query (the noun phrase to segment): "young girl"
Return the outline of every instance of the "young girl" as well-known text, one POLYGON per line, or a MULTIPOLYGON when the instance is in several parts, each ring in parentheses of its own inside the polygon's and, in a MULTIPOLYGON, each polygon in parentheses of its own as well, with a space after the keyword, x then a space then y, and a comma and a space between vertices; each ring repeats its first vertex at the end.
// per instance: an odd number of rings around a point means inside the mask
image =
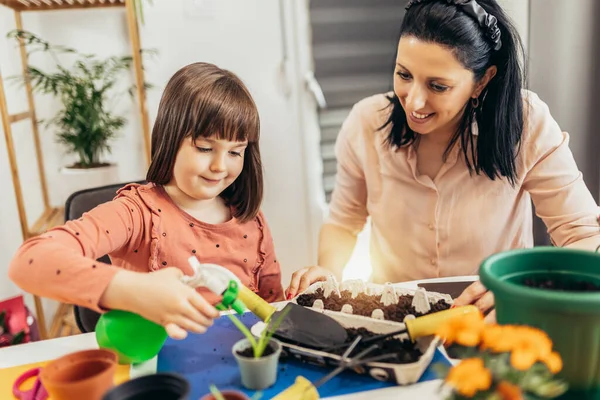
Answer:
POLYGON ((119 190, 114 200, 96 207, 78 220, 69 222, 23 244, 10 264, 9 276, 20 288, 37 295, 83 306, 100 312, 110 309, 131 311, 164 326, 171 337, 184 339, 187 331, 203 333, 219 313, 213 306, 218 300, 217 296, 205 289, 194 290, 181 282, 182 274, 193 275, 186 259, 195 254, 201 262, 220 264, 232 271, 248 287, 270 302, 282 299, 280 266, 276 259, 271 234, 260 208, 263 192, 263 181, 259 148, 259 118, 256 106, 247 88, 234 74, 207 63, 195 63, 182 68, 169 81, 162 97, 152 135, 152 161, 144 185, 130 184, 119 190), (106 254, 110 255, 112 265, 106 265, 95 260, 106 254))

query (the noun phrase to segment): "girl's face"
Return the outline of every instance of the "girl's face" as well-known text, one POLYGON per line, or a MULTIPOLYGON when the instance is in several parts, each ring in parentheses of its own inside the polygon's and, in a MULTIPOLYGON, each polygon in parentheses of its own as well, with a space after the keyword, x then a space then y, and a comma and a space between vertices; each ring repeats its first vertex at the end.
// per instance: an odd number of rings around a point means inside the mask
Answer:
POLYGON ((424 135, 434 135, 450 136, 456 131, 466 105, 473 96, 477 98, 495 71, 495 67, 487 72, 485 77, 476 85, 473 72, 465 68, 449 49, 438 44, 420 40, 410 36, 403 37, 399 40, 394 78, 394 90, 406 114, 408 126, 415 132, 424 135))
POLYGON ((220 139, 199 137, 194 141, 191 136, 184 139, 177 154, 173 171, 171 182, 186 195, 195 200, 211 200, 220 195, 228 186, 232 184, 241 173, 244 165, 244 158, 247 142, 233 142, 220 139))

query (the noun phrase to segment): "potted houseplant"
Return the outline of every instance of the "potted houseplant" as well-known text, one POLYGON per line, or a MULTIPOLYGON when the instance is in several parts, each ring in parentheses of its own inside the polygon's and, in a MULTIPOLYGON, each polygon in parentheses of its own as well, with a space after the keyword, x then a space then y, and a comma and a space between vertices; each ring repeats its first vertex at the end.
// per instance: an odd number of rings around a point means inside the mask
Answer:
POLYGON ((437 334, 444 340, 450 354, 461 361, 450 367, 443 365, 436 365, 439 374, 443 377, 442 392, 447 400, 479 399, 484 400, 515 400, 556 398, 566 392, 567 384, 555 376, 562 368, 562 357, 552 348, 553 344, 549 337, 542 330, 522 325, 509 325, 485 324, 482 313, 469 313, 451 319, 438 329, 437 334))
POLYGON ((83 54, 69 48, 53 45, 32 33, 20 29, 9 32, 8 37, 24 43, 29 57, 32 53, 41 52, 48 55, 55 65, 54 70, 43 70, 28 63, 24 79, 29 79, 35 93, 54 96, 60 100, 61 106, 58 112, 51 118, 45 121, 47 126, 51 125, 55 127, 58 142, 65 146, 66 152, 76 157, 76 161, 60 170, 64 174, 62 196, 64 201, 71 193, 84 188, 101 186, 113 183, 119 180, 117 166, 104 161, 103 156, 111 151, 111 144, 125 124, 126 119, 111 112, 109 101, 113 101, 127 91, 117 92, 115 88, 121 78, 127 76, 133 61, 131 56, 120 57, 116 56, 100 59, 93 55, 83 54), (75 58, 70 66, 63 65, 59 59, 59 55, 67 55, 75 58))
POLYGON ((480 267, 480 277, 483 284, 495 295, 496 319, 499 323, 526 324, 542 329, 549 335, 563 359, 564 365, 561 375, 569 384, 569 390, 565 397, 576 399, 597 398, 600 394, 600 354, 597 350, 600 345, 600 254, 590 251, 553 247, 538 247, 530 249, 514 250, 497 254, 486 259, 480 267))
POLYGON ((149 1, 147 2, 151 5, 153 4, 153 0, 134 0, 134 3, 133 3, 135 11, 137 17, 143 26, 145 24, 144 13, 144 1, 149 1))
POLYGON ((245 337, 234 344, 232 352, 237 362, 241 372, 242 384, 247 388, 253 390, 261 390, 269 387, 273 385, 277 378, 278 363, 281 352, 281 343, 272 337, 277 328, 287 313, 284 311, 278 315, 277 319, 268 321, 265 327, 257 339, 244 324, 232 314, 228 314, 228 316, 245 337))
POLYGON ((214 384, 210 384, 210 393, 202 397, 200 400, 259 400, 260 396, 260 392, 256 392, 259 394, 250 398, 242 392, 234 390, 228 390, 220 391, 214 384))

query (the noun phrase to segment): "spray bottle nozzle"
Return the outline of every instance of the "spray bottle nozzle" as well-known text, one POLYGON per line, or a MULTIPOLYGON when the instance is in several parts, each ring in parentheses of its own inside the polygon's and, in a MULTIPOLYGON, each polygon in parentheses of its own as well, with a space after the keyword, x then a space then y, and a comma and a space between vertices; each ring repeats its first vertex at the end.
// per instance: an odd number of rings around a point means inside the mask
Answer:
POLYGON ((234 310, 240 315, 242 315, 246 309, 243 303, 238 299, 239 287, 238 282, 234 280, 230 280, 227 289, 223 293, 223 299, 221 302, 222 305, 228 308, 232 308, 234 310))

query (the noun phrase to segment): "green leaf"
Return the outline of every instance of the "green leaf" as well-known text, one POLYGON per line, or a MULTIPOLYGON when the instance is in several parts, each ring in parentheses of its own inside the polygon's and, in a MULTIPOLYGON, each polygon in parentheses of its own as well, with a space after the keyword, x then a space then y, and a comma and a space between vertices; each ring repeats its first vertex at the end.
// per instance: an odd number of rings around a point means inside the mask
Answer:
POLYGON ((34 93, 55 97, 61 104, 59 111, 46 121, 46 127, 55 126, 57 141, 65 146, 67 152, 78 155, 80 165, 90 167, 99 163, 103 155, 111 151, 110 143, 125 125, 126 121, 122 116, 115 115, 108 105, 109 101, 114 101, 126 92, 119 93, 115 90, 123 79, 129 79, 133 58, 129 56, 116 56, 100 59, 92 54, 82 54, 68 47, 53 45, 32 33, 20 30, 14 30, 7 34, 8 38, 23 42, 28 53, 45 52, 55 63, 55 69, 51 70, 27 65, 25 77, 9 77, 24 84, 26 79, 30 80, 34 93), (74 60, 68 67, 61 64, 58 54, 69 54, 74 60))
POLYGON ((8 328, 6 324, 6 310, 5 312, 4 310, 0 312, 0 329, 1 327, 4 332, 2 333, 6 333, 8 332, 8 328))
POLYGON ((215 398, 217 400, 226 400, 218 389, 214 384, 210 384, 209 388, 210 390, 210 391, 215 398))
POLYGON ((23 330, 14 335, 14 336, 11 341, 11 345, 23 344, 25 337, 25 331, 23 330))

